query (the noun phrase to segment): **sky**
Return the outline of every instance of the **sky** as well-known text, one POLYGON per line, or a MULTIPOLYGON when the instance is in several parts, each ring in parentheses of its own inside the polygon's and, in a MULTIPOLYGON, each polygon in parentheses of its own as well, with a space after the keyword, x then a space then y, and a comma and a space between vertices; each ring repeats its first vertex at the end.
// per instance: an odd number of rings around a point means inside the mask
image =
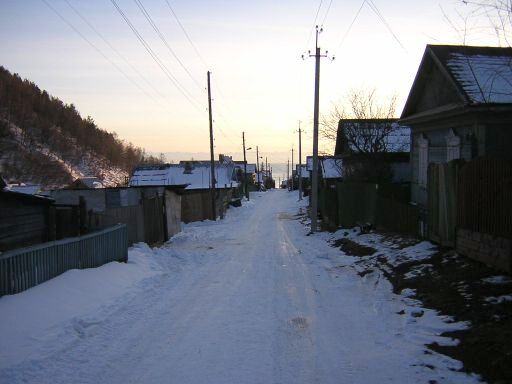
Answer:
MULTIPOLYGON (((219 0, 111 0, 1 0, 0 5, 0 65, 32 81, 66 103, 73 103, 82 116, 91 116, 100 127, 152 153, 166 153, 169 160, 208 158, 209 136, 207 101, 207 71, 211 71, 212 110, 214 121, 215 153, 226 153, 240 159, 244 131, 249 162, 256 159, 256 145, 261 155, 275 163, 284 162, 291 157, 292 145, 297 158, 299 120, 303 131, 303 156, 312 153, 314 81, 314 58, 309 58, 307 50, 315 51, 314 25, 323 26, 318 45, 336 59, 321 59, 320 113, 327 116, 335 104, 342 106, 351 90, 375 89, 383 104, 393 95, 397 96, 397 118, 401 112, 427 44, 455 44, 496 45, 500 42, 491 34, 483 32, 482 19, 466 18, 469 7, 458 0, 376 0, 370 1, 348 0, 271 0, 249 1, 219 0), (145 17, 143 11, 147 13, 156 30, 145 17), (128 20, 124 20, 116 5, 128 20)), ((328 152, 328 142, 320 145, 328 152)))

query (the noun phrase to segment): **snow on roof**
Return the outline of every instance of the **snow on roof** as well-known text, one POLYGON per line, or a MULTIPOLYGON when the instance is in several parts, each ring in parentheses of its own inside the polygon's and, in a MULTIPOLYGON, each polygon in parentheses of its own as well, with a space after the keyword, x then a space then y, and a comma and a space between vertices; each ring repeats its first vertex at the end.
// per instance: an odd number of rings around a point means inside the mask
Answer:
POLYGON ((309 178, 309 172, 307 166, 307 164, 302 164, 301 171, 299 171, 299 165, 296 165, 296 169, 295 171, 298 176, 300 174, 302 178, 309 178))
MULTIPOLYGON (((334 178, 339 178, 343 177, 342 159, 333 157, 319 157, 319 164, 322 174, 321 176, 325 179, 334 178)), ((313 168, 312 164, 313 160, 312 156, 307 156, 306 160, 307 170, 312 172, 313 168)))
POLYGON ((447 61, 447 66, 452 73, 454 77, 460 84, 472 103, 512 103, 512 58, 509 56, 494 56, 481 54, 473 55, 468 55, 460 53, 451 53, 447 61))
POLYGON ((410 127, 394 123, 394 128, 385 138, 387 152, 410 152, 410 148, 411 132, 410 127))
MULTIPOLYGON (((256 164, 252 163, 247 163, 246 168, 248 174, 251 174, 256 173, 256 164)), ((235 164, 236 167, 241 169, 243 172, 244 168, 244 164, 243 161, 236 161, 235 164)))
POLYGON ((94 189, 97 188, 103 188, 103 185, 100 179, 96 177, 92 176, 84 176, 86 177, 81 177, 74 181, 80 182, 88 188, 94 189))
POLYGON ((339 178, 343 177, 342 159, 330 158, 325 158, 320 160, 319 158, 322 171, 322 177, 325 179, 335 178, 339 178))
MULTIPOLYGON (((130 179, 129 186, 136 186, 189 185, 184 189, 188 190, 195 189, 208 189, 210 186, 210 178, 211 172, 210 165, 202 164, 195 164, 188 169, 185 164, 178 164, 152 168, 144 168, 136 169, 130 179)), ((216 186, 219 188, 236 186, 237 182, 232 179, 233 171, 233 165, 219 164, 215 163, 216 186)))
POLYGON ((14 192, 22 193, 32 195, 38 194, 41 190, 41 185, 23 185, 25 184, 20 185, 14 184, 10 184, 12 185, 8 185, 7 190, 14 192))

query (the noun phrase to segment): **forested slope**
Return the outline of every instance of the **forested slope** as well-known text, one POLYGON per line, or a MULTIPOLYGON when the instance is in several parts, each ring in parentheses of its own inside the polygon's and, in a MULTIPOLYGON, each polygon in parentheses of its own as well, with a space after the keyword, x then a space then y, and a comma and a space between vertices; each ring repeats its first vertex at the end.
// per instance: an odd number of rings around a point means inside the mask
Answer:
POLYGON ((68 183, 78 176, 97 176, 110 186, 123 183, 125 178, 137 164, 145 162, 157 162, 155 158, 145 155, 144 150, 121 140, 116 135, 98 127, 91 117, 83 118, 73 104, 66 104, 57 98, 40 89, 36 84, 15 74, 0 66, 0 172, 5 179, 15 181, 41 184, 48 187, 57 187, 68 183))

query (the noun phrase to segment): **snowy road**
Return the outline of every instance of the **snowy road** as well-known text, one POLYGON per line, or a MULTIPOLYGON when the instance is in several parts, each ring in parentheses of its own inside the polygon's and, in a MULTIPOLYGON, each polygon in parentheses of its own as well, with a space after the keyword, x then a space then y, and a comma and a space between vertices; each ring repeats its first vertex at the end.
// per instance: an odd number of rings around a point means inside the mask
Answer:
MULTIPOLYGON (((112 268, 142 268, 146 274, 130 286, 124 280, 120 292, 107 285, 102 288, 108 297, 99 306, 76 291, 76 302, 84 304, 75 310, 63 310, 58 291, 75 280, 63 276, 19 295, 0 299, 0 313, 7 314, 0 322, 0 340, 7 340, 14 345, 0 347, 0 383, 363 383, 429 383, 429 379, 449 383, 477 382, 476 378, 454 371, 461 367, 458 362, 429 351, 423 344, 434 341, 451 342, 435 335, 455 325, 445 323, 431 311, 418 319, 396 313, 412 305, 406 298, 392 294, 389 283, 376 272, 361 279, 350 266, 354 259, 327 245, 325 233, 306 236, 307 228, 296 218, 299 211, 295 196, 281 190, 253 196, 244 207, 230 210, 224 221, 191 224, 163 248, 152 250, 140 245, 130 252, 131 264, 113 264, 112 268), (31 305, 46 292, 58 298, 43 305, 31 305), (28 316, 35 320, 15 325, 17 316, 28 316), (35 323, 40 315, 49 325, 35 323)), ((103 291, 85 283, 80 288, 95 292, 95 297, 101 296, 103 291)), ((77 281, 85 271, 75 271, 77 281)))

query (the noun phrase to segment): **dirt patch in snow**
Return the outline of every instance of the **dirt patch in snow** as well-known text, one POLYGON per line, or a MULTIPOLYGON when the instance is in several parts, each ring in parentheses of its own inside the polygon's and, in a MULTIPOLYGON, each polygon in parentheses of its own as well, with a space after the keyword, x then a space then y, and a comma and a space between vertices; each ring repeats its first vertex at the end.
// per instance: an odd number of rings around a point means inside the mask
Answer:
POLYGON ((368 246, 362 245, 356 242, 346 238, 341 238, 332 242, 333 246, 338 247, 347 255, 352 256, 357 256, 361 257, 366 256, 370 256, 377 252, 376 249, 368 246))
MULTIPOLYGON (((363 276, 376 268, 380 269, 392 284, 395 293, 412 292, 413 297, 422 302, 424 307, 435 309, 441 314, 450 316, 456 321, 470 322, 470 326, 466 330, 443 333, 442 335, 460 340, 457 346, 444 346, 433 344, 426 346, 431 349, 460 361, 464 364, 464 371, 478 373, 487 383, 512 383, 512 279, 480 263, 456 254, 453 250, 439 249, 431 255, 418 260, 402 261, 397 265, 389 262, 385 252, 381 253, 383 243, 387 243, 387 252, 401 252, 419 243, 416 239, 403 239, 398 236, 385 234, 376 246, 380 252, 372 257, 363 258, 357 263, 359 275, 363 276)), ((377 250, 355 242, 359 239, 354 236, 352 240, 344 238, 331 241, 332 245, 341 248, 344 253, 356 256, 372 256, 377 250)))
POLYGON ((468 321, 472 324, 467 330, 450 332, 443 335, 459 339, 460 343, 456 346, 428 345, 432 349, 463 362, 465 371, 479 373, 488 383, 512 383, 512 301, 504 300, 492 300, 492 298, 507 297, 512 291, 512 282, 496 284, 485 280, 499 274, 498 272, 470 259, 460 256, 449 250, 440 250, 429 259, 416 262, 406 263, 394 268, 389 278, 393 285, 396 294, 405 289, 414 289, 416 293, 415 298, 420 300, 426 307, 436 309, 442 314, 451 316, 457 321, 468 321))

